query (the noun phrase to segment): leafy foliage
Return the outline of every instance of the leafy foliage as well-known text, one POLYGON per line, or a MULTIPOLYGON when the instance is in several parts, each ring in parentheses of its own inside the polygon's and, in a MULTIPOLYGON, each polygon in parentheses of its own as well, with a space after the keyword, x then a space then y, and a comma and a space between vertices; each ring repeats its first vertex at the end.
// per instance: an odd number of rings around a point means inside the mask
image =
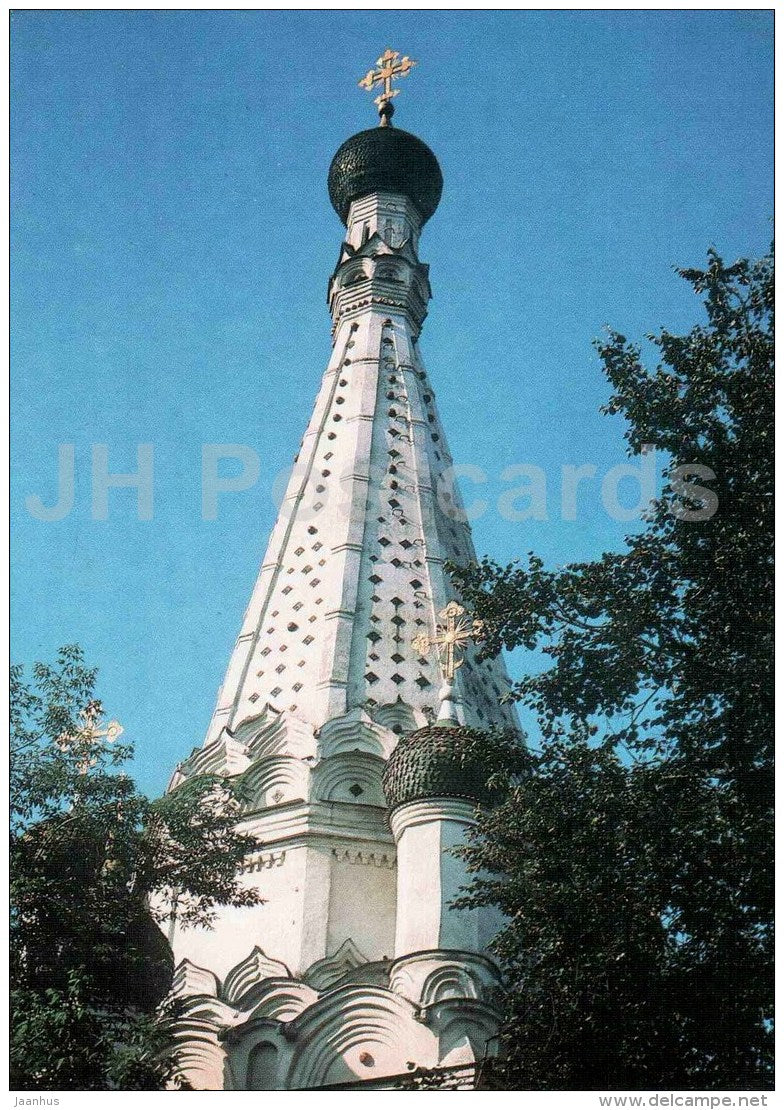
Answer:
POLYGON ((93 986, 84 971, 71 970, 64 986, 36 991, 20 988, 11 990, 12 1024, 10 1034, 12 1088, 58 1090, 156 1090, 169 1081, 177 1082, 176 1066, 172 1054, 173 1028, 178 1009, 165 1003, 156 1014, 128 1006, 95 1005, 93 986))
POLYGON ((234 828, 241 801, 229 783, 209 775, 196 779, 161 799, 149 801, 120 768, 133 752, 130 745, 117 743, 117 730, 104 725, 102 707, 94 697, 96 671, 86 667, 79 647, 62 648, 54 665, 36 664, 29 684, 19 666, 11 669, 11 884, 12 1084, 19 1089, 156 1089, 175 1077, 170 1031, 175 1014, 170 1006, 153 1020, 171 982, 172 954, 160 928, 176 905, 179 923, 208 927, 218 904, 252 905, 258 897, 238 884, 238 864, 256 842, 234 828))
POLYGON ((712 251, 705 270, 679 271, 704 300, 708 320, 681 337, 665 332, 649 337, 661 359, 653 371, 643 365, 640 349, 615 332, 597 346, 614 393, 604 411, 625 415, 630 455, 653 447, 668 454, 667 484, 639 534, 627 538, 625 551, 550 571, 533 552, 524 563, 451 567, 458 590, 484 624, 486 653, 519 646, 543 652, 549 665, 519 682, 512 693, 535 712, 542 735, 541 750, 530 753, 528 770, 501 807, 486 815, 468 854, 473 868, 488 875, 477 881, 470 899, 498 904, 510 917, 497 948, 511 984, 504 1037, 508 1058, 496 1076, 500 1085, 540 1088, 765 1087, 771 1084, 772 950, 772 624, 773 258, 727 265, 712 251))

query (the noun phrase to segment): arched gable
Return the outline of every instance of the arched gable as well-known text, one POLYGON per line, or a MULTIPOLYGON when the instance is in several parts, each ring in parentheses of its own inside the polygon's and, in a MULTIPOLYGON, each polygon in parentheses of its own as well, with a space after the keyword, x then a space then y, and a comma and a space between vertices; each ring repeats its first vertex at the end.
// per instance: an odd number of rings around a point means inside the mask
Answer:
POLYGON ((299 759, 290 755, 267 755, 256 761, 245 773, 242 780, 245 791, 245 808, 252 810, 275 807, 296 800, 307 801, 309 790, 310 768, 299 759))
POLYGON ((419 1066, 431 1067, 437 1063, 437 1042, 431 1030, 416 1020, 411 1004, 382 988, 356 987, 328 993, 293 1023, 292 1031, 296 1046, 287 1081, 288 1089, 320 1087, 332 1083, 375 1078, 397 1073, 400 1069, 400 1061, 416 1061, 419 1066))
POLYGON ((251 989, 264 981, 272 978, 279 979, 290 979, 290 971, 282 962, 270 959, 259 946, 255 946, 246 958, 236 965, 226 976, 221 994, 227 1001, 236 1006, 247 1005, 246 999, 251 989))
POLYGON ((271 755, 288 755, 298 758, 314 757, 316 753, 316 745, 312 728, 304 722, 287 711, 281 713, 268 705, 260 713, 244 720, 237 727, 234 735, 245 744, 252 761, 271 755))
POLYGON ((381 781, 385 760, 366 752, 345 752, 338 753, 320 761, 313 771, 313 797, 326 801, 342 801, 384 807, 386 803, 381 781))
POLYGON ((363 752, 386 759, 393 749, 396 741, 396 736, 383 726, 378 724, 362 709, 355 709, 342 716, 333 718, 324 724, 318 733, 319 751, 323 760, 340 752, 363 752))

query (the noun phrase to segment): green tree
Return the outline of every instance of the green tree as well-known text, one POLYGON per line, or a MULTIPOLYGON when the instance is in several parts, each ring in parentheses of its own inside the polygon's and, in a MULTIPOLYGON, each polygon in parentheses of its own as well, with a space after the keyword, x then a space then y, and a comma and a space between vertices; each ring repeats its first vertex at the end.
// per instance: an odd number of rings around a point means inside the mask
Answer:
POLYGON ((772 648, 773 257, 727 265, 712 251, 705 269, 679 271, 704 300, 706 320, 684 335, 647 336, 657 353, 656 368, 646 369, 640 349, 615 332, 597 346, 613 392, 604 412, 624 415, 629 454, 657 449, 668 459, 663 492, 623 551, 552 571, 535 554, 503 568, 490 562, 452 570, 457 588, 484 624, 487 654, 520 646, 542 655, 543 668, 519 681, 512 694, 535 715, 541 740, 503 806, 485 815, 468 853, 473 867, 484 872, 470 898, 498 904, 510 917, 496 947, 510 984, 502 1040, 507 1058, 492 1080, 502 1086, 540 1088, 763 1088, 771 1085, 772 953, 772 648))
POLYGON ((62 647, 54 665, 35 664, 30 682, 19 665, 11 672, 11 1085, 18 1089, 156 1089, 177 1078, 171 1031, 177 1009, 163 1001, 171 984, 172 954, 161 929, 175 899, 180 923, 209 928, 217 904, 250 905, 258 898, 238 884, 238 865, 255 842, 235 828, 241 800, 231 784, 212 775, 194 779, 155 802, 143 796, 121 768, 132 754, 132 746, 119 742, 119 730, 104 722, 102 705, 94 697, 96 670, 86 667, 79 647, 62 647))

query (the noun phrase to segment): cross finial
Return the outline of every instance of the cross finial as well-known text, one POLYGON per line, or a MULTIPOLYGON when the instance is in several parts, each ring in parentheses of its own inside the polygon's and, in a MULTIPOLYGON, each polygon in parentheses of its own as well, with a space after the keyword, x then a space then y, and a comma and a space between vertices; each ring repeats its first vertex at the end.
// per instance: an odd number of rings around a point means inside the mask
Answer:
POLYGON ((463 663, 468 641, 480 639, 482 635, 482 621, 469 619, 463 606, 452 599, 438 615, 443 624, 437 626, 435 636, 421 631, 412 641, 413 647, 421 654, 427 654, 431 647, 437 647, 444 681, 440 694, 439 724, 453 726, 458 724, 459 718, 455 699, 454 680, 456 671, 463 663))
POLYGON ((437 626, 435 636, 421 631, 412 641, 412 645, 419 653, 425 655, 433 646, 437 648, 445 682, 452 684, 456 670, 463 665, 466 647, 469 641, 481 638, 481 623, 466 616, 465 608, 452 599, 438 615, 444 624, 437 626))
POLYGON ((388 48, 377 60, 375 69, 371 68, 363 78, 358 82, 359 86, 371 92, 377 85, 383 85, 383 89, 379 96, 374 101, 378 108, 381 119, 381 126, 389 126, 394 110, 391 100, 398 95, 400 90, 392 87, 392 82, 409 74, 416 62, 407 56, 400 57, 399 53, 388 48))
POLYGON ((81 725, 73 732, 64 732, 57 737, 56 742, 63 752, 80 745, 84 750, 77 763, 77 768, 81 774, 85 774, 98 760, 89 754, 89 746, 98 744, 103 738, 109 743, 115 742, 124 731, 122 726, 115 720, 111 720, 103 728, 99 727, 103 720, 103 708, 100 701, 92 700, 80 711, 81 725))

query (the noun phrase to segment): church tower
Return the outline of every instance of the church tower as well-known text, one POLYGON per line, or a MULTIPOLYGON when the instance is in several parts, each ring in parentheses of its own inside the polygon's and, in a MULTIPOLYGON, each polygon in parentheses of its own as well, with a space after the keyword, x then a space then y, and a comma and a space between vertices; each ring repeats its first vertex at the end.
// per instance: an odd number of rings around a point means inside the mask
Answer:
POLYGON ((491 1003, 497 974, 484 949, 498 924, 479 911, 454 911, 450 904, 466 877, 452 848, 462 840, 479 796, 447 755, 463 732, 497 726, 518 728, 514 710, 499 701, 509 682, 500 660, 480 661, 444 567, 446 559, 464 563, 475 557, 470 531, 451 473, 452 461, 418 343, 431 294, 428 267, 419 257, 420 235, 441 199, 442 177, 436 157, 420 139, 392 125, 394 81, 416 64, 388 50, 360 84, 378 86, 380 125, 350 137, 334 155, 328 178, 329 197, 346 230, 327 293, 332 322, 332 351, 204 742, 176 770, 169 789, 202 772, 242 777, 249 799, 240 824, 261 846, 245 863, 243 880, 260 891, 264 904, 248 908, 224 907, 213 931, 180 930, 175 921, 170 936, 177 964, 174 989, 186 1007, 181 1026, 182 1069, 194 1089, 294 1089, 356 1084, 393 1087, 421 1069, 439 1069, 444 1081, 471 1085, 475 1063, 490 1051, 498 1019, 491 1003))

